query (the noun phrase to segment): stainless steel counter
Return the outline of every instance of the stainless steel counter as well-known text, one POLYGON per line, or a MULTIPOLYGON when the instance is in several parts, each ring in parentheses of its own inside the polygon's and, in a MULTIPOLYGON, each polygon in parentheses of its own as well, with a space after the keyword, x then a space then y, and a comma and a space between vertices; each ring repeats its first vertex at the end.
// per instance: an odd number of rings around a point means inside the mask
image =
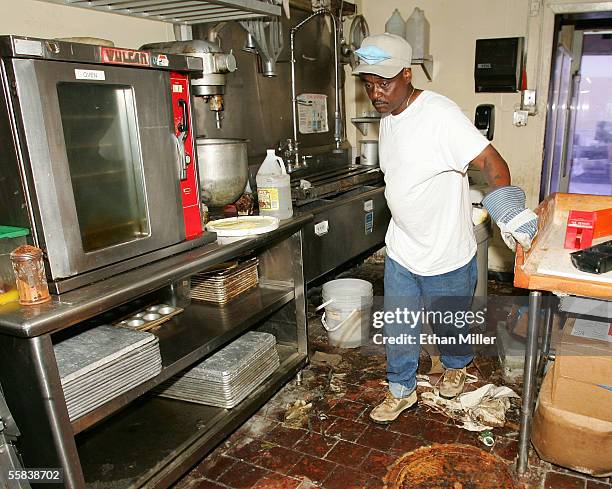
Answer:
POLYGON ((315 200, 305 205, 296 208, 295 212, 302 215, 311 213, 315 216, 311 223, 306 224, 303 229, 304 251, 304 276, 308 284, 334 271, 339 267, 364 257, 384 246, 384 239, 391 216, 384 195, 384 186, 373 186, 363 185, 348 192, 335 196, 315 200))
POLYGON ((306 307, 302 257, 302 228, 313 219, 313 214, 306 213, 282 222, 276 231, 223 246, 212 244, 167 258, 54 298, 50 304, 27 308, 14 304, 0 308, 0 379, 7 404, 21 433, 18 444, 24 467, 62 467, 65 482, 52 486, 79 489, 89 486, 127 488, 166 488, 260 408, 281 387, 307 363, 306 307), (157 330, 162 367, 160 373, 75 419, 70 419, 53 346, 65 336, 76 334, 98 324, 110 324, 124 309, 146 304, 170 290, 169 285, 217 264, 249 255, 256 255, 259 261, 259 285, 222 307, 191 300, 181 314, 171 318, 157 330), (279 345, 280 367, 242 403, 230 410, 144 395, 166 380, 223 347, 251 329, 274 334, 279 345), (134 417, 138 418, 142 432, 134 432, 134 417), (101 454, 112 459, 110 464, 100 461, 101 454), (164 418, 164 412, 169 413, 176 422, 164 418), (165 432, 160 436, 160 421, 165 432), (147 450, 141 450, 143 440, 147 450))
POLYGON ((37 306, 23 307, 16 303, 0 306, 0 334, 4 334, 23 337, 33 337, 60 330, 88 319, 102 312, 116 307, 169 284, 179 278, 188 276, 216 263, 222 262, 251 250, 260 248, 272 242, 280 240, 296 232, 313 218, 312 213, 304 213, 291 219, 281 222, 281 226, 273 232, 224 245, 214 243, 166 258, 136 269, 55 297, 51 302, 37 306))

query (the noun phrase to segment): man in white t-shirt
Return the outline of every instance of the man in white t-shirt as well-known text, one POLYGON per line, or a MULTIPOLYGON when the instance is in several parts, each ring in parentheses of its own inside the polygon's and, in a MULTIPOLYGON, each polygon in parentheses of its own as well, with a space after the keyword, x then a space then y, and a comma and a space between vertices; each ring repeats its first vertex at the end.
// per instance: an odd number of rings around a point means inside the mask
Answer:
MULTIPOLYGON (((512 247, 517 242, 528 248, 537 228, 535 215, 525 208, 525 194, 517 187, 510 186, 510 175, 506 162, 451 100, 432 91, 415 89, 412 85, 411 47, 403 38, 387 33, 366 38, 357 52, 361 62, 352 73, 361 77, 368 96, 381 116, 379 140, 379 162, 385 177, 385 195, 392 217, 386 236, 385 289, 385 312, 395 312, 394 320, 385 322, 385 331, 389 391, 385 400, 370 413, 371 419, 379 423, 389 423, 416 403, 416 377, 421 339, 421 319, 413 320, 414 316, 401 315, 401 311, 433 311, 455 314, 469 309, 477 279, 476 253, 477 245, 474 234, 467 171, 470 164, 482 170, 494 191, 484 200, 485 205, 500 227, 505 241, 512 247)), ((470 345, 452 344, 468 329, 463 322, 441 322, 435 314, 431 321, 445 371, 439 385, 440 395, 451 398, 462 392, 466 376, 466 367, 474 357, 470 345)))

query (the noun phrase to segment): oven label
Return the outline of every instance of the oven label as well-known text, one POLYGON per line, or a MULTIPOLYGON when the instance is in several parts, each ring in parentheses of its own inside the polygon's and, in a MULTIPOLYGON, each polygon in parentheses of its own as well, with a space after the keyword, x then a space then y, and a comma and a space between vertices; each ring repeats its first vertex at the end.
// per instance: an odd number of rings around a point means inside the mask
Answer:
POLYGON ((101 59, 102 63, 130 65, 150 66, 150 53, 146 52, 127 49, 118 48, 100 47, 101 59))
POLYGON ((368 234, 373 232, 373 228, 374 214, 373 212, 367 212, 365 215, 365 234, 368 234))
POLYGON ((101 70, 91 70, 75 69, 75 78, 79 80, 94 80, 101 81, 105 80, 105 72, 101 70))
POLYGON ((14 47, 15 53, 19 55, 42 56, 43 54, 43 47, 41 42, 36 40, 20 39, 14 39, 14 47))
POLYGON ((167 56, 163 54, 158 54, 158 55, 152 57, 153 63, 154 65, 164 67, 168 67, 169 65, 169 61, 167 56))

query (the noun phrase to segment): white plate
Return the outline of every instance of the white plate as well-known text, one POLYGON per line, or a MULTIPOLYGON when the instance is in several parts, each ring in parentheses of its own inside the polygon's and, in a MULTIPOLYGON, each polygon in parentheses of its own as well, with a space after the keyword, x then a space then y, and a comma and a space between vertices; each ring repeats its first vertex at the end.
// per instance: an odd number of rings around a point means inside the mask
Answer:
POLYGON ((235 238, 252 236, 269 232, 278 228, 279 224, 279 218, 268 216, 240 216, 238 217, 221 219, 212 221, 206 225, 206 229, 211 232, 215 232, 218 237, 226 238, 231 237, 235 238))

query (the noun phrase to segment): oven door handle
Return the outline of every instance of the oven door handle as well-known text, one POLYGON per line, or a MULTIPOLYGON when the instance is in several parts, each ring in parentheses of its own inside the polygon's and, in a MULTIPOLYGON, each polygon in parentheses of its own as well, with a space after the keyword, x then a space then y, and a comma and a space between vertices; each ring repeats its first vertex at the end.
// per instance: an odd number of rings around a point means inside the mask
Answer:
POLYGON ((172 134, 175 144, 177 161, 179 176, 180 181, 187 179, 187 166, 185 150, 185 144, 184 139, 178 135, 172 134))
POLYGON ((182 135, 183 142, 186 140, 189 132, 189 114, 186 100, 180 98, 177 102, 182 111, 182 120, 177 124, 177 129, 182 135))

